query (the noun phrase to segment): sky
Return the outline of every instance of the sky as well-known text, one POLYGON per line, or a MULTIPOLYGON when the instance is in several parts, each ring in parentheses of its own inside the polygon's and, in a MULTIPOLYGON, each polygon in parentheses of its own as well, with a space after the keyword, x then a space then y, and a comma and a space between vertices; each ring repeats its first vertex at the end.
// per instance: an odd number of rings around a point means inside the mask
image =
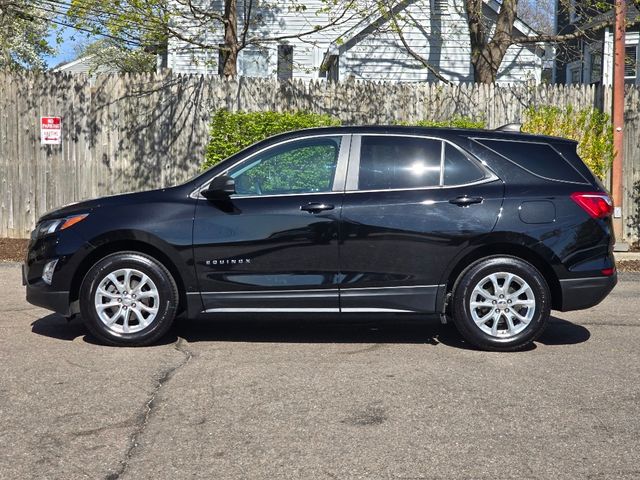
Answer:
MULTIPOLYGON (((62 42, 57 47, 57 51, 56 55, 50 56, 46 56, 45 59, 49 68, 54 67, 60 63, 72 60, 76 57, 76 52, 75 48, 86 42, 87 37, 85 33, 76 31, 70 28, 60 27, 62 35, 62 42)), ((56 43, 56 32, 52 32, 48 37, 48 41, 51 45, 56 43)))

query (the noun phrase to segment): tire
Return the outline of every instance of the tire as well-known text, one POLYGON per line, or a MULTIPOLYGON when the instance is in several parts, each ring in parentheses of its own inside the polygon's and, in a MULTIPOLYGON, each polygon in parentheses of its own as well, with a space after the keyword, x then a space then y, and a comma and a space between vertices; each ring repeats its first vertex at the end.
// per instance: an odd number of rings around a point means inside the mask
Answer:
POLYGON ((453 318, 455 326, 463 337, 473 345, 485 350, 496 351, 513 351, 521 349, 536 340, 543 331, 550 315, 551 296, 548 286, 544 278, 534 266, 519 258, 507 256, 498 256, 483 259, 473 264, 460 274, 453 289, 453 318))
POLYGON ((169 271, 155 259, 142 253, 128 251, 111 254, 97 262, 87 273, 81 286, 79 295, 81 316, 90 333, 105 344, 120 346, 142 346, 151 344, 157 341, 167 333, 175 317, 179 299, 176 283, 169 271))

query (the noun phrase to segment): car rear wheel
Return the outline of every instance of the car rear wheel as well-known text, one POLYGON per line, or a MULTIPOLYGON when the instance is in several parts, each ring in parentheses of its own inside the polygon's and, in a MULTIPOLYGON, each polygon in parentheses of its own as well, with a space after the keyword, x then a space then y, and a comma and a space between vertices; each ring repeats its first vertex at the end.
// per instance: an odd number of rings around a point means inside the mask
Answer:
POLYGON ((87 327, 94 336, 105 343, 116 345, 140 346, 151 344, 165 335, 173 322, 178 304, 178 294, 175 282, 169 271, 160 263, 151 257, 137 252, 119 252, 103 258, 92 267, 85 277, 80 290, 80 307, 82 316, 87 327))
POLYGON ((548 286, 544 278, 534 266, 518 258, 503 256, 483 259, 470 266, 460 276, 454 287, 452 311, 455 325, 463 337, 472 344, 482 349, 498 351, 511 351, 521 349, 535 340, 542 332, 550 315, 550 295, 548 286))

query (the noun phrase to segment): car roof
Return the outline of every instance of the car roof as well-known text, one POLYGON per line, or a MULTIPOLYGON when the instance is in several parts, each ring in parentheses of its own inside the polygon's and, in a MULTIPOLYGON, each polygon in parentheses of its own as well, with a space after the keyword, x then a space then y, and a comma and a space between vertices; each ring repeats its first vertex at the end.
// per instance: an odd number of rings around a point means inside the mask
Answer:
POLYGON ((487 138, 516 141, 545 142, 557 142, 578 143, 573 140, 557 137, 510 131, 504 131, 484 129, 471 129, 447 127, 430 127, 387 125, 355 125, 350 126, 319 127, 297 130, 273 136, 270 140, 278 138, 282 139, 298 137, 301 133, 320 135, 334 134, 338 135, 351 134, 391 134, 449 136, 454 136, 472 138, 487 138))

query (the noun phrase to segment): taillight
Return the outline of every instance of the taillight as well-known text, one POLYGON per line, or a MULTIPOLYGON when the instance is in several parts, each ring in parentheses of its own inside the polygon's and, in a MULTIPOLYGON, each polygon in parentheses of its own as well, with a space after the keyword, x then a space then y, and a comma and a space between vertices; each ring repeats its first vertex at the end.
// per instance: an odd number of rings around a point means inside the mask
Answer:
POLYGON ((611 215, 613 211, 613 204, 610 198, 607 194, 596 192, 576 192, 571 195, 571 199, 587 212, 592 218, 605 218, 611 215))

